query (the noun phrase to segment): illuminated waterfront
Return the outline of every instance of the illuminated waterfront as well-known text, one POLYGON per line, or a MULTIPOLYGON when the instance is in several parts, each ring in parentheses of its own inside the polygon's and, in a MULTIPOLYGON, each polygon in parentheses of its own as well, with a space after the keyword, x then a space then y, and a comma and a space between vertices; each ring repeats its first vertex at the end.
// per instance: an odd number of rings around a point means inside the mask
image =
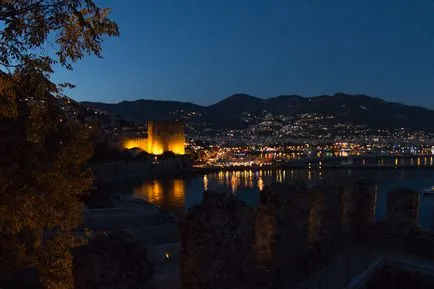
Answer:
MULTIPOLYGON (((308 144, 285 146, 246 146, 236 147, 214 146, 205 147, 193 145, 189 145, 189 152, 194 154, 197 158, 197 165, 203 167, 212 167, 253 166, 260 166, 274 164, 286 164, 293 165, 308 160, 316 160, 320 159, 327 162, 337 159, 349 157, 357 159, 363 159, 368 160, 386 158, 410 159, 432 157, 434 153, 434 147, 430 145, 417 145, 365 144, 342 142, 337 142, 332 144, 312 145, 308 144)), ((381 165, 377 163, 369 163, 368 165, 381 165)))
MULTIPOLYGON (((221 171, 185 179, 155 180, 145 182, 141 185, 130 189, 134 198, 141 198, 155 204, 164 209, 180 214, 190 207, 201 202, 204 190, 211 189, 236 194, 250 206, 255 206, 258 200, 259 192, 263 187, 274 182, 286 183, 303 182, 311 186, 322 182, 330 184, 337 184, 343 181, 354 179, 372 179, 378 183, 378 193, 376 213, 378 221, 382 219, 385 215, 387 199, 387 192, 394 188, 403 186, 419 190, 427 189, 434 186, 434 174, 433 170, 415 169, 382 169, 378 170, 342 169, 325 170, 313 169, 277 169, 275 170, 264 170, 254 171, 250 170, 236 171, 221 171)), ((420 220, 423 226, 430 227, 434 225, 434 198, 426 197, 421 200, 420 220)), ((129 191, 125 191, 126 197, 129 191)))
POLYGON ((246 156, 229 159, 222 159, 211 165, 195 165, 199 168, 216 169, 227 169, 231 170, 239 168, 255 169, 284 167, 287 168, 311 168, 315 167, 322 168, 339 168, 343 167, 362 168, 402 168, 415 167, 413 168, 423 167, 427 168, 434 167, 434 157, 430 155, 371 155, 367 156, 363 155, 328 156, 294 157, 293 154, 277 153, 269 153, 253 157, 246 156))

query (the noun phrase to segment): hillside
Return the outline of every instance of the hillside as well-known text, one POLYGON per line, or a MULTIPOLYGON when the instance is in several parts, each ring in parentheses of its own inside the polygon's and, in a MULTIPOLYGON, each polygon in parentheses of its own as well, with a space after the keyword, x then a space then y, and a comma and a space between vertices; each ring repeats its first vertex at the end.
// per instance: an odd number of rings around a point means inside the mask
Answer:
POLYGON ((361 95, 350 95, 342 93, 338 93, 334 95, 325 95, 307 98, 295 95, 283 95, 267 99, 263 99, 245 94, 235 94, 221 101, 209 106, 202 106, 187 102, 145 100, 125 101, 115 104, 109 104, 93 102, 83 102, 82 105, 107 111, 111 113, 117 114, 127 120, 142 123, 148 120, 175 119, 181 119, 187 122, 197 122, 206 123, 215 128, 241 128, 247 125, 245 117, 249 116, 254 122, 254 116, 268 114, 276 116, 282 115, 290 117, 303 114, 334 115, 336 122, 348 122, 372 128, 399 128, 403 127, 413 129, 429 131, 434 131, 434 111, 422 107, 403 105, 405 104, 387 102, 378 98, 361 95))
POLYGON ((204 108, 193 103, 185 102, 169 101, 147 100, 139 99, 141 100, 129 101, 123 101, 119 103, 113 104, 94 102, 81 102, 82 105, 106 111, 120 116, 126 120, 139 123, 143 123, 149 120, 161 120, 172 119, 178 112, 185 111, 200 111, 204 108))

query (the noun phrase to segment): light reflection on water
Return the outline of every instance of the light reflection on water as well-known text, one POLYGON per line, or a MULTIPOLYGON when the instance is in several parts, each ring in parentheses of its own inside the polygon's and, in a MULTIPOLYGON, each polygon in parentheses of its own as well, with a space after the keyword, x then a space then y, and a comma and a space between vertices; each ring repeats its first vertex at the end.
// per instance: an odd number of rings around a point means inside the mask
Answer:
MULTIPOLYGON (((378 192, 376 212, 377 221, 383 219, 386 213, 387 193, 394 188, 401 187, 407 187, 419 190, 427 189, 434 185, 434 170, 412 169, 328 169, 298 169, 250 171, 252 170, 228 172, 230 171, 221 171, 204 175, 200 175, 187 179, 156 180, 148 181, 137 187, 133 188, 133 198, 139 198, 144 199, 165 209, 182 215, 185 210, 199 203, 202 199, 203 191, 207 189, 222 191, 236 194, 250 206, 254 206, 258 203, 259 192, 265 186, 275 182, 285 183, 304 182, 310 186, 320 183, 337 184, 344 180, 358 179, 362 178, 375 180, 378 185, 378 192)), ((420 213, 420 223, 426 227, 434 224, 434 198, 422 198, 420 213)))
POLYGON ((186 184, 185 180, 181 179, 174 179, 167 181, 155 180, 143 183, 143 184, 133 189, 133 198, 137 198, 146 200, 164 209, 178 211, 183 211, 185 204, 186 184))

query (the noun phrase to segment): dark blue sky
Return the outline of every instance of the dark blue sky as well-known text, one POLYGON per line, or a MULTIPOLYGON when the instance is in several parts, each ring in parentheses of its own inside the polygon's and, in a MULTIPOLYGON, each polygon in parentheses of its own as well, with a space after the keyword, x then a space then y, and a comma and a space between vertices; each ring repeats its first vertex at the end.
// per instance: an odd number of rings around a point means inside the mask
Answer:
POLYGON ((102 0, 96 2, 112 8, 112 18, 118 22, 121 34, 120 38, 107 40, 104 45, 104 59, 88 58, 77 64, 73 72, 57 71, 53 80, 74 82, 78 87, 69 93, 76 100, 115 102, 142 98, 190 101, 200 104, 211 104, 228 96, 233 93, 242 92, 265 98, 285 94, 296 94, 310 96, 340 92, 361 93, 389 100, 434 108, 434 1, 428 0, 182 0, 102 0))

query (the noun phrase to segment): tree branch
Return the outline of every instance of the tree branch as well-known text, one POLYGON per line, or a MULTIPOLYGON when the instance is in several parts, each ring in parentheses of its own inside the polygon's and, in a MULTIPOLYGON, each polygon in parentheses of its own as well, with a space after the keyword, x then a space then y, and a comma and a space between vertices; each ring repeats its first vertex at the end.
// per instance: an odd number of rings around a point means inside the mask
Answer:
POLYGON ((26 13, 34 9, 40 5, 43 1, 44 0, 41 0, 37 2, 26 7, 22 8, 18 10, 14 9, 14 8, 12 5, 7 8, 3 8, 5 9, 0 13, 0 20, 5 21, 12 19, 10 18, 14 18, 17 16, 21 14, 26 13))

